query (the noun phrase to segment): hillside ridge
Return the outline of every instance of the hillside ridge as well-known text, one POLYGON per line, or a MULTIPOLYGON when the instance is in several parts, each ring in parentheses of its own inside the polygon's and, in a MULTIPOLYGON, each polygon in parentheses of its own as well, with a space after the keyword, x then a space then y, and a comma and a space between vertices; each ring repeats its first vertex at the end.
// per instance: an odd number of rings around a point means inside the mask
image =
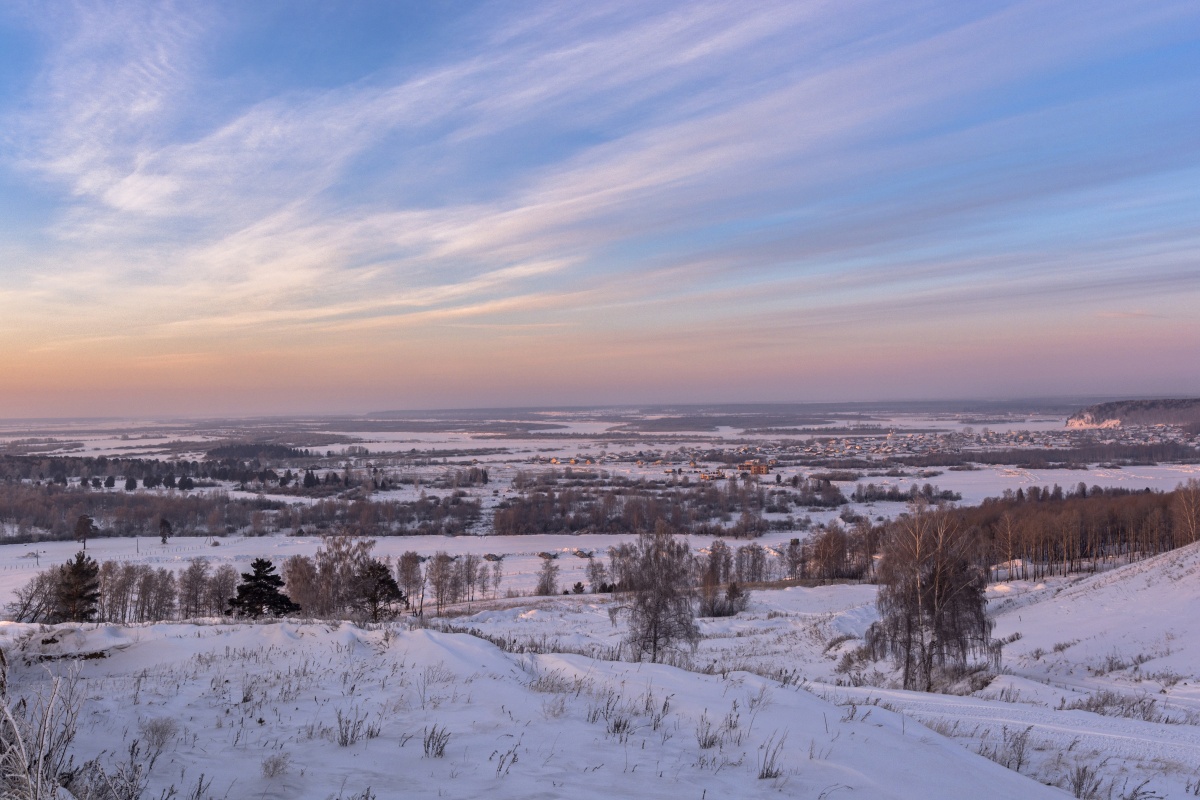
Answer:
POLYGON ((1200 399, 1147 399, 1108 402, 1089 406, 1068 417, 1066 425, 1070 428, 1107 428, 1134 425, 1155 425, 1162 424, 1188 426, 1200 424, 1200 399))

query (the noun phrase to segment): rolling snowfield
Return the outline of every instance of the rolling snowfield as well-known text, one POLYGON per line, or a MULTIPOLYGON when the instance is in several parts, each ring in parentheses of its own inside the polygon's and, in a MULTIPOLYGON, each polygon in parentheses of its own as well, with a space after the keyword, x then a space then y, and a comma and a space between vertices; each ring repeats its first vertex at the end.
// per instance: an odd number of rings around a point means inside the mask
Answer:
POLYGON ((60 626, 39 632, 11 624, 4 630, 16 663, 12 678, 28 690, 46 686, 49 672, 70 672, 78 664, 86 701, 75 749, 81 755, 105 751, 120 762, 135 738, 163 745, 153 771, 152 794, 170 785, 191 790, 203 774, 212 797, 316 798, 361 796, 368 787, 376 797, 449 797, 578 798, 714 796, 887 797, 1046 797, 1058 795, 882 708, 849 720, 844 710, 798 688, 747 673, 701 675, 667 666, 608 662, 575 655, 513 655, 475 637, 420 630, 362 630, 354 626, 283 622, 260 625, 158 625, 141 628, 60 626), (80 661, 42 659, 99 652, 107 656, 80 661))
POLYGON ((1194 546, 1092 576, 994 585, 990 591, 997 636, 1015 639, 1005 649, 1003 674, 976 693, 959 697, 892 690, 886 662, 848 674, 837 667, 875 617, 873 587, 849 585, 757 591, 748 610, 733 618, 702 621, 703 642, 674 666, 613 662, 626 623, 610 614, 612 600, 591 595, 490 601, 446 621, 457 630, 473 629, 508 647, 461 633, 413 628, 406 621, 375 627, 295 621, 251 625, 211 621, 143 626, 0 625, 15 694, 46 692, 52 676, 76 674, 85 699, 73 752, 77 760, 127 761, 131 742, 161 750, 151 773, 151 797, 172 785, 185 797, 204 774, 204 797, 322 798, 379 797, 936 797, 1188 797, 1200 792, 1200 547, 1194 546))

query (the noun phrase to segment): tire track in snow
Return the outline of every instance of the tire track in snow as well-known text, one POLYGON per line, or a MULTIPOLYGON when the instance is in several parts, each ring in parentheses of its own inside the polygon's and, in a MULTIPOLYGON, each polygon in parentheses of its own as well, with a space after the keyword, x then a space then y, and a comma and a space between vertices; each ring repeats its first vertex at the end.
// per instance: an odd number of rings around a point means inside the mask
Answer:
POLYGON ((1105 756, 1143 763, 1147 761, 1168 761, 1190 766, 1200 764, 1200 727, 1148 722, 1131 719, 1105 716, 1080 710, 1060 711, 1046 708, 957 696, 935 695, 897 690, 845 687, 815 684, 813 690, 835 702, 851 702, 866 705, 879 701, 924 724, 958 722, 960 732, 973 726, 987 726, 995 734, 1005 725, 1012 730, 1033 726, 1033 737, 1069 748, 1073 742, 1079 742, 1073 749, 1102 752, 1105 756))

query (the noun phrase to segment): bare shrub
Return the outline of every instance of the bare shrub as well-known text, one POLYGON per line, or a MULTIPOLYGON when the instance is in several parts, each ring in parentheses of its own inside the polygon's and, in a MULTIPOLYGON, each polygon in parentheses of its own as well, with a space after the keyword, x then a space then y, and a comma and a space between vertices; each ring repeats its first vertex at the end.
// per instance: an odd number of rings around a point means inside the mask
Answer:
POLYGON ((1170 689, 1186 677, 1186 676, 1171 670, 1164 670, 1159 672, 1148 674, 1147 677, 1157 681, 1162 685, 1163 689, 1170 689))
POLYGON ((714 727, 705 710, 702 714, 696 728, 696 737, 698 745, 701 749, 710 749, 718 745, 721 739, 721 730, 714 727))
POLYGON ((543 701, 542 706, 542 711, 543 715, 547 720, 560 718, 566 713, 566 698, 560 695, 543 701))
POLYGON ((561 672, 553 671, 549 672, 535 672, 534 677, 527 686, 533 691, 548 693, 565 693, 571 690, 572 684, 561 672))
POLYGON ((263 759, 261 766, 263 777, 270 779, 275 778, 285 773, 290 765, 291 759, 290 753, 284 752, 280 752, 269 756, 263 759))
POLYGON ((1093 765, 1083 762, 1077 762, 1064 776, 1063 783, 1075 798, 1082 800, 1099 800, 1103 781, 1099 774, 1099 769, 1105 764, 1093 765))
POLYGON ((431 727, 426 729, 423 742, 424 754, 426 758, 443 758, 450 738, 450 732, 444 727, 440 728, 436 724, 431 727))
POLYGON ((1114 651, 1105 657, 1101 665, 1096 668, 1096 672, 1101 675, 1123 670, 1133 665, 1132 662, 1124 658, 1118 652, 1114 651))
POLYGON ((139 725, 142 738, 146 745, 148 753, 153 753, 155 758, 160 755, 167 745, 174 739, 178 732, 178 723, 172 718, 166 717, 143 719, 139 725))
POLYGON ((183 800, 212 800, 212 797, 207 793, 213 782, 212 777, 205 781, 205 775, 201 772, 196 784, 183 798, 183 800))
POLYGON ((748 608, 750 600, 750 593, 744 590, 735 582, 730 583, 722 595, 711 572, 706 572, 702 575, 699 599, 698 616, 709 618, 729 617, 734 616, 748 608))
POLYGON ((377 796, 370 787, 367 787, 360 792, 355 793, 351 795, 342 795, 340 792, 336 800, 377 800, 377 796))
POLYGON ((854 634, 841 634, 830 639, 826 644, 823 651, 826 654, 835 649, 845 642, 853 640, 857 638, 854 634))
POLYGON ((73 672, 68 678, 55 678, 46 691, 29 698, 21 698, 14 702, 7 692, 7 662, 0 650, 0 751, 0 783, 5 797, 24 798, 49 798, 54 796, 61 779, 68 775, 70 763, 68 752, 76 734, 78 719, 84 698, 79 690, 77 674, 73 672))
POLYGON ((336 712, 337 726, 337 744, 342 747, 352 746, 363 737, 366 718, 365 712, 360 712, 357 708, 353 708, 344 714, 339 708, 336 712))
MULTIPOLYGON (((1128 788, 1128 781, 1122 786, 1122 790, 1119 796, 1120 800, 1162 800, 1162 796, 1152 789, 1147 788, 1150 782, 1148 778, 1134 787, 1128 788)), ((1112 789, 1110 782, 1110 793, 1112 789)))
POLYGON ((518 751, 522 741, 519 739, 509 750, 505 751, 496 750, 489 757, 489 761, 497 760, 496 777, 502 777, 507 775, 511 769, 518 761, 518 751))
POLYGON ((103 753, 85 764, 68 782, 67 788, 74 796, 90 800, 140 800, 148 787, 150 774, 159 754, 148 751, 142 753, 140 740, 134 740, 130 745, 125 759, 111 764, 106 768, 102 763, 103 753))
POLYGON ((1082 710, 1106 716, 1131 718, 1149 722, 1175 722, 1158 710, 1156 699, 1144 694, 1140 695, 1126 695, 1107 690, 1103 690, 1080 700, 1060 703, 1059 710, 1082 710))
POLYGON ((992 747, 988 747, 986 743, 980 745, 979 754, 1013 771, 1020 772, 1027 762, 1027 752, 1032 725, 1022 730, 1011 730, 1005 725, 1002 729, 1001 741, 992 747))
POLYGON ((776 730, 759 749, 760 753, 758 779, 776 779, 782 775, 783 769, 778 762, 779 757, 787 737, 786 730, 781 736, 776 730))

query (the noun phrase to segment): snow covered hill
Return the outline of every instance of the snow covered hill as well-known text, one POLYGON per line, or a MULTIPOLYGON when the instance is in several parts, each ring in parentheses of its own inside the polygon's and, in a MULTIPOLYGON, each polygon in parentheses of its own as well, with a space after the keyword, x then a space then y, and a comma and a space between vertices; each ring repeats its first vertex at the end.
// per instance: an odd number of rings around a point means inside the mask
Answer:
POLYGON ((650 798, 708 797, 972 798, 1061 797, 1060 793, 978 756, 951 741, 880 707, 852 715, 800 688, 750 674, 703 675, 667 666, 609 662, 576 655, 514 655, 476 637, 431 631, 288 622, 267 624, 174 624, 143 627, 61 626, 51 629, 9 624, 0 629, 13 666, 12 681, 26 693, 45 690, 51 674, 78 671, 85 698, 75 749, 78 761, 107 750, 106 758, 123 759, 135 737, 163 748, 152 774, 151 797, 170 785, 189 791, 203 773, 212 797, 296 798, 363 797, 368 786, 375 797, 650 798))
POLYGON ((1200 543, 1098 574, 1050 581, 1001 583, 989 589, 998 638, 1021 637, 1005 648, 1004 672, 986 689, 972 697, 933 696, 873 687, 818 687, 836 702, 883 703, 1014 766, 1020 755, 1020 770, 1041 780, 1066 783, 1080 771, 1094 770, 1098 796, 1129 796, 1139 786, 1159 797, 1200 797, 1200 543))
MULTIPOLYGON (((35 626, 0 623, 0 643, 10 655, 15 693, 44 691, 52 675, 78 670, 86 701, 74 753, 77 763, 104 751, 106 762, 124 757, 134 739, 159 741, 164 748, 152 774, 152 795, 173 784, 184 795, 204 773, 211 797, 367 797, 442 797, 789 796, 866 797, 1063 796, 1048 783, 1088 797, 1200 797, 1200 544, 1095 575, 993 585, 988 591, 998 637, 1007 638, 1003 672, 984 690, 962 697, 913 693, 892 688, 886 662, 848 673, 844 664, 875 617, 875 586, 847 585, 755 591, 748 610, 732 618, 701 620, 702 643, 673 666, 613 662, 626 631, 608 596, 519 597, 487 602, 444 623, 543 654, 513 654, 475 636, 391 625, 366 631, 348 623, 233 624, 216 620, 146 626, 35 626)), ((261 539, 219 547, 223 558, 245 559, 261 539)), ((274 538, 266 544, 297 549, 306 543, 274 538)), ((516 545, 497 539, 477 546, 516 545)))

